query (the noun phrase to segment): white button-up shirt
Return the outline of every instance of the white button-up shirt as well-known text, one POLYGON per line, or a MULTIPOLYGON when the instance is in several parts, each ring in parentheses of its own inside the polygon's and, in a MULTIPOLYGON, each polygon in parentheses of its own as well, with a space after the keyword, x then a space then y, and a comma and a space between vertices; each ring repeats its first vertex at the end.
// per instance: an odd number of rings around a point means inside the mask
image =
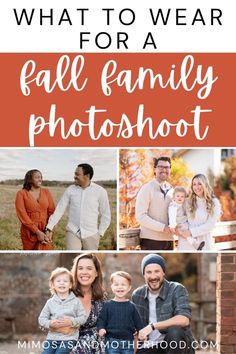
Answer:
POLYGON ((111 216, 107 192, 104 188, 92 182, 86 189, 76 185, 72 185, 67 188, 57 205, 56 209, 49 219, 47 227, 52 230, 53 228, 59 221, 65 212, 66 209, 69 205, 69 216, 67 228, 74 233, 77 233, 80 229, 81 237, 84 238, 91 236, 98 233, 102 236, 110 225, 111 216), (101 217, 99 227, 98 224, 98 219, 99 213, 101 217))

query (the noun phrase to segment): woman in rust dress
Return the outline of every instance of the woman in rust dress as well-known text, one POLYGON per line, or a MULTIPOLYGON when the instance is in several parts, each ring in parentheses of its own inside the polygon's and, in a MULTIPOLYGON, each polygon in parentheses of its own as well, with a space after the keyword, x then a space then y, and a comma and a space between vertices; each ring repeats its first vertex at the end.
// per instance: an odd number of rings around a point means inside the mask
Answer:
POLYGON ((42 175, 40 171, 34 169, 27 172, 24 180, 23 189, 17 192, 15 204, 17 215, 21 223, 21 230, 20 232, 24 250, 52 250, 52 240, 47 237, 44 231, 48 221, 49 216, 54 212, 55 208, 53 199, 48 189, 41 187, 42 181, 42 175))

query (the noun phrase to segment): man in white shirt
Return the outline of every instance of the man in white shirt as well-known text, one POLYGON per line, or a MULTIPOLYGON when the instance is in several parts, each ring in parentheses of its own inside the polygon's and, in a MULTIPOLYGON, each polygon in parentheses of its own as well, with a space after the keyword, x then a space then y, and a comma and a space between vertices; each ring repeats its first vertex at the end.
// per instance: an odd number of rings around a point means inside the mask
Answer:
POLYGON ((154 159, 154 167, 155 179, 145 184, 140 190, 137 196, 136 205, 136 218, 140 225, 141 230, 140 235, 140 244, 142 250, 173 250, 173 240, 174 242, 173 234, 168 225, 168 208, 172 198, 173 187, 167 182, 170 175, 171 167, 171 159, 163 156, 157 159, 154 159))
POLYGON ((67 188, 57 205, 55 212, 50 217, 47 226, 47 233, 50 238, 53 229, 65 212, 66 208, 69 207, 69 214, 66 237, 66 249, 71 250, 98 250, 100 237, 103 236, 110 224, 111 218, 110 208, 107 193, 105 189, 97 184, 91 181, 94 173, 93 168, 88 164, 84 163, 78 165, 75 171, 74 180, 75 183, 67 188), (100 214, 100 222, 98 226, 98 218, 100 214))
POLYGON ((144 342, 139 343, 137 354, 170 354, 174 353, 183 354, 194 354, 193 342, 194 340, 190 326, 191 314, 191 308, 188 299, 188 293, 185 287, 179 283, 165 280, 165 260, 160 255, 154 254, 149 254, 143 258, 141 265, 141 270, 145 280, 145 285, 140 287, 133 292, 132 299, 136 306, 143 322, 146 327, 139 331, 139 339, 144 342))

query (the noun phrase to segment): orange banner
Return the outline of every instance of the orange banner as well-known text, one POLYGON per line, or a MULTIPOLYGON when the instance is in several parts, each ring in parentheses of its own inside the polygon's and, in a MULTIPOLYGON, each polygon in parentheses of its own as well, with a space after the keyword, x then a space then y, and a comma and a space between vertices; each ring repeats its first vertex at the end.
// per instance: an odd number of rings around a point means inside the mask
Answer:
POLYGON ((1 105, 0 110, 1 120, 0 139, 2 147, 53 146, 84 147, 113 147, 152 146, 156 147, 175 146, 235 146, 235 90, 234 86, 236 54, 221 53, 159 54, 128 53, 124 54, 110 53, 68 54, 6 53, 0 54, 1 86, 1 105))

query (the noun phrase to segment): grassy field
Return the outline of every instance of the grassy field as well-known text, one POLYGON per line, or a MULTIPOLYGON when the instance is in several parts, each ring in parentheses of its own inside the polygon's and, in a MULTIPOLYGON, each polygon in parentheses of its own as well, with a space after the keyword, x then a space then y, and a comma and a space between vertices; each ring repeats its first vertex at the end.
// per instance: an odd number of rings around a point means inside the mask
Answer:
MULTIPOLYGON (((20 236, 20 223, 16 215, 14 202, 15 202, 16 191, 22 187, 9 186, 5 185, 0 185, 0 194, 1 198, 0 209, 0 250, 22 250, 22 246, 20 236)), ((116 189, 111 188, 107 188, 110 203, 112 218, 111 225, 102 239, 101 238, 99 249, 104 250, 109 250, 116 249, 116 189)), ((64 215, 58 224, 56 230, 54 237, 54 250, 65 250, 65 232, 67 221, 67 215, 64 215)), ((62 195, 65 189, 64 187, 49 187, 56 203, 62 195)))

